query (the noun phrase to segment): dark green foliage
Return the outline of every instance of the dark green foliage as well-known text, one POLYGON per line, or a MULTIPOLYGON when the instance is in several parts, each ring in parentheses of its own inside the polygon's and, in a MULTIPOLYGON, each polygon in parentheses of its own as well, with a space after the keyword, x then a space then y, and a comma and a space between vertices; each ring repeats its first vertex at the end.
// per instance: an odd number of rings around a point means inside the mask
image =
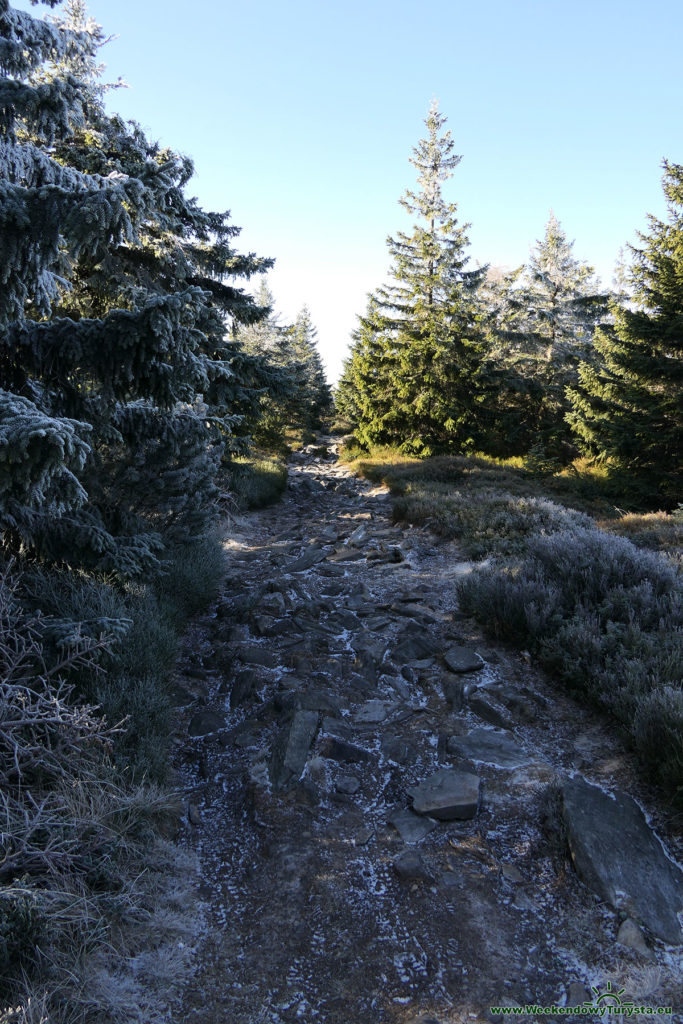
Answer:
POLYGON ((628 540, 590 529, 528 540, 522 562, 477 570, 459 583, 461 609, 477 617, 493 635, 530 650, 570 690, 609 712, 620 722, 654 777, 672 791, 683 795, 683 586, 675 568, 659 555, 635 548, 628 540))
POLYGON ((601 361, 597 364, 582 364, 579 384, 569 392, 573 412, 567 417, 587 453, 610 461, 646 482, 669 508, 683 497, 681 456, 683 441, 683 165, 665 162, 663 184, 670 214, 667 223, 650 216, 650 233, 641 236, 641 247, 632 248, 633 264, 630 277, 633 287, 632 303, 613 307, 614 324, 599 331, 594 342, 601 361))
POLYGON ((411 161, 418 170, 419 193, 407 192, 400 203, 417 221, 410 236, 402 232, 387 241, 393 259, 392 282, 371 296, 366 316, 362 317, 336 398, 339 413, 356 424, 355 435, 363 445, 396 444, 406 453, 426 455, 435 450, 471 448, 477 420, 476 376, 481 354, 481 336, 477 316, 476 293, 485 271, 468 269, 466 225, 458 225, 456 204, 444 201, 441 188, 461 159, 453 153, 453 142, 448 131, 442 133, 445 120, 433 103, 426 121, 429 136, 418 144, 411 161))
POLYGON ((246 353, 255 359, 265 360, 270 376, 267 387, 262 391, 260 401, 249 420, 253 442, 257 448, 268 453, 285 454, 287 449, 286 436, 288 430, 309 432, 320 428, 332 409, 331 389, 327 383, 321 359, 317 349, 317 331, 313 324, 307 307, 303 307, 293 325, 283 326, 274 310, 274 298, 266 283, 262 282, 256 294, 259 307, 267 310, 269 315, 262 320, 239 329, 235 337, 246 353))
POLYGON ((0 317, 0 419, 13 462, 7 462, 2 512, 3 542, 7 550, 31 549, 46 561, 114 573, 123 579, 157 569, 165 545, 199 534, 211 515, 217 469, 225 444, 261 394, 263 371, 257 361, 246 357, 231 338, 232 330, 265 314, 236 282, 266 270, 273 262, 236 253, 232 241, 238 233, 226 214, 205 212, 184 192, 193 172, 192 162, 147 140, 140 127, 105 113, 93 58, 103 35, 75 4, 65 27, 47 27, 8 11, 6 30, 25 46, 24 65, 4 69, 0 207, 4 284, 0 317))

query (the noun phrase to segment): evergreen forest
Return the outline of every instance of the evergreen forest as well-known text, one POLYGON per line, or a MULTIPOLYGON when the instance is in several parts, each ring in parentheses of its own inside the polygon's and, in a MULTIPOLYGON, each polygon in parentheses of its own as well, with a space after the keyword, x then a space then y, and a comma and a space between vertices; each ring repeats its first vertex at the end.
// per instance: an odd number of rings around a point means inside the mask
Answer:
MULTIPOLYGON (((635 636, 643 671, 621 661, 623 719, 652 768, 654 749, 670 751, 669 770, 652 769, 655 781, 680 797, 683 752, 677 558, 664 542, 646 543, 647 573, 628 563, 625 540, 609 535, 610 552, 589 548, 585 515, 635 517, 634 540, 681 525, 683 434, 683 165, 665 159, 661 173, 668 218, 651 218, 611 288, 603 287, 552 211, 523 267, 475 266, 456 201, 458 156, 445 116, 433 102, 411 159, 418 183, 400 198, 404 226, 387 240, 392 273, 367 297, 334 395, 325 375, 312 314, 305 305, 293 322, 284 322, 267 281, 273 258, 243 251, 230 212, 204 209, 193 195, 194 163, 111 111, 119 83, 108 83, 99 57, 107 36, 80 0, 39 0, 46 12, 25 13, 0 0, 0 874, 0 1022, 103 1020, 107 980, 96 994, 79 989, 72 966, 117 945, 119 921, 141 920, 170 877, 184 871, 167 836, 176 809, 167 779, 174 720, 170 676, 187 623, 218 596, 225 574, 223 535, 233 516, 278 501, 287 485, 286 455, 324 433, 344 434, 348 463, 396 492, 395 518, 434 524, 443 535, 465 537, 472 557, 520 556, 520 535, 551 536, 547 497, 573 508, 570 526, 593 561, 619 562, 622 592, 630 572, 639 584, 617 630, 635 636), (458 505, 451 491, 476 470, 484 487, 458 505), (655 589, 658 603, 645 625, 635 619, 655 589), (505 533, 524 502, 525 528, 505 533), (493 493, 503 479, 514 500, 493 493)), ((498 575, 466 584, 462 602, 506 641, 542 649, 545 666, 581 691, 573 650, 554 634, 584 612, 581 595, 541 626, 515 620, 510 607, 551 601, 536 575, 525 598, 523 573, 502 563, 498 575)), ((614 673, 614 650, 597 654, 606 629, 596 624, 583 677, 607 691, 614 673)), ((546 557, 536 548, 524 572, 546 557)))

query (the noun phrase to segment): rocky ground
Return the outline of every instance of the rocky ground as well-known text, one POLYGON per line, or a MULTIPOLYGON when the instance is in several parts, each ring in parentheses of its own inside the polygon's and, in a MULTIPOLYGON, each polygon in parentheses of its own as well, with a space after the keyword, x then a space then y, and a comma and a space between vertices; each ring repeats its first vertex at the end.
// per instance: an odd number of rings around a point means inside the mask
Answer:
POLYGON ((294 455, 285 502, 241 519, 227 543, 229 567, 222 598, 191 630, 177 673, 177 774, 187 800, 183 840, 199 854, 205 929, 197 938, 197 970, 176 1020, 193 1024, 287 1024, 298 1021, 326 1024, 447 1024, 492 1020, 491 1005, 578 1004, 600 994, 603 1005, 627 1001, 682 1009, 680 947, 681 874, 655 837, 655 828, 672 855, 681 854, 667 810, 643 786, 614 729, 558 692, 524 656, 488 645, 472 621, 459 614, 454 582, 471 569, 454 544, 437 540, 427 530, 392 524, 389 494, 347 474, 330 443, 294 455))

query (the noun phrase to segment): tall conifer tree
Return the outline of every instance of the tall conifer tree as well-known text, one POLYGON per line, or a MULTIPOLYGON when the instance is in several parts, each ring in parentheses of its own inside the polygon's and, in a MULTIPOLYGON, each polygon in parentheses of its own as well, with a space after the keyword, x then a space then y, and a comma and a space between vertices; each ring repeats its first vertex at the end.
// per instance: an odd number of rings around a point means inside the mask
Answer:
POLYGON ((456 204, 445 201, 441 188, 462 158, 455 154, 450 131, 443 130, 446 119, 433 101, 426 120, 427 135, 414 150, 411 162, 418 171, 419 192, 407 191, 399 202, 416 221, 411 234, 401 232, 387 242, 393 261, 390 283, 374 293, 368 314, 361 322, 348 372, 353 381, 344 383, 358 390, 354 404, 360 412, 358 435, 365 443, 394 443, 406 451, 425 454, 438 449, 458 449, 470 439, 477 416, 473 385, 481 353, 475 296, 485 271, 468 269, 466 225, 458 224, 456 204))
MULTIPOLYGON (((3 7, 4 73, 0 86, 4 107, 0 207, 7 287, 0 301, 0 386, 63 427, 62 491, 70 481, 72 501, 42 500, 48 489, 34 488, 36 500, 18 505, 16 495, 3 504, 5 545, 22 543, 50 559, 129 575, 151 568, 165 538, 196 533, 206 520, 219 453, 240 417, 246 383, 236 372, 234 359, 245 360, 229 339, 231 324, 255 320, 264 313, 234 280, 267 269, 271 262, 235 253, 231 241, 238 232, 225 214, 206 213, 184 191, 193 171, 191 162, 148 141, 140 129, 105 114, 95 59, 103 35, 76 2, 67 10, 67 25, 47 25, 3 7), (78 487, 66 476, 71 439, 78 487)), ((36 444, 24 448, 35 460, 36 444)))
POLYGON ((603 327, 596 335, 595 347, 601 361, 597 364, 584 363, 580 368, 580 383, 569 392, 572 410, 568 418, 586 452, 609 460, 643 480, 667 505, 683 500, 682 470, 683 434, 683 165, 664 161, 663 187, 668 206, 668 222, 649 217, 649 233, 640 235, 640 246, 631 247, 633 262, 630 276, 633 289, 628 305, 612 305, 614 325, 603 327))

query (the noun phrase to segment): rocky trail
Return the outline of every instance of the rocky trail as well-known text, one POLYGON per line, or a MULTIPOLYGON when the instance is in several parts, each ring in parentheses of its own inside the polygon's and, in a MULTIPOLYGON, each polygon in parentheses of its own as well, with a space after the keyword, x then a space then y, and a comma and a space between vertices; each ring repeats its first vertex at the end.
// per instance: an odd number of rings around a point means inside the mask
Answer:
POLYGON ((523 655, 490 646, 472 621, 459 614, 454 582, 471 568, 454 543, 439 541, 426 529, 393 524, 388 493, 350 475, 338 462, 331 440, 292 456, 288 494, 280 505, 242 517, 227 544, 230 567, 217 606, 194 623, 178 666, 175 689, 178 720, 176 773, 186 798, 183 840, 199 857, 204 927, 197 937, 196 970, 176 1019, 191 1024, 375 1024, 446 1024, 495 1020, 491 1005, 578 1005, 589 999, 675 1007, 672 1020, 683 1007, 680 954, 683 883, 673 858, 682 855, 666 808, 644 789, 614 730, 554 688, 523 655))

